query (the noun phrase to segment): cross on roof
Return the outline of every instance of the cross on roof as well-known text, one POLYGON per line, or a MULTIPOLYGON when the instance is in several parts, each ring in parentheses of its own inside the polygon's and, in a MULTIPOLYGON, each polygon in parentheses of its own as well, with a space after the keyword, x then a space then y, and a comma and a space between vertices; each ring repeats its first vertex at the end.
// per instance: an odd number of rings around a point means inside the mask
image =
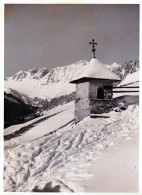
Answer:
POLYGON ((95 54, 96 48, 95 50, 95 45, 97 45, 97 44, 93 38, 91 43, 90 41, 89 44, 92 44, 92 51, 94 55, 94 59, 95 58, 95 54))

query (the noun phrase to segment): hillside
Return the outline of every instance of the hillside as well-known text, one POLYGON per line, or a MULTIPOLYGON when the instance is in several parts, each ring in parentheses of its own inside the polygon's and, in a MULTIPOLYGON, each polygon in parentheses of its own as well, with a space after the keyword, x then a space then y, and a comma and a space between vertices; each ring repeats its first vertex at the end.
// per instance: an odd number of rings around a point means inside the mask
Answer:
POLYGON ((22 94, 19 92, 13 89, 9 88, 4 88, 4 92, 7 94, 14 96, 14 97, 19 99, 25 103, 25 104, 34 105, 33 103, 33 99, 29 97, 26 95, 22 94))
POLYGON ((11 94, 6 94, 8 93, 4 92, 4 128, 5 128, 13 124, 22 123, 24 122, 24 117, 29 114, 33 113, 37 108, 24 103, 21 98, 16 97, 11 94))

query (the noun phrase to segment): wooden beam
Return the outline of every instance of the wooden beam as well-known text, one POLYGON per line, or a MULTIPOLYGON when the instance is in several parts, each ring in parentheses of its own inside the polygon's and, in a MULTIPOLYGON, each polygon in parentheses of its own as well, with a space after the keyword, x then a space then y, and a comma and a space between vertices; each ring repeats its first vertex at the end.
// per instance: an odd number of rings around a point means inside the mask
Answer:
POLYGON ((113 93, 124 93, 129 92, 127 93, 136 92, 140 92, 138 91, 113 91, 113 93))
POLYGON ((116 88, 139 88, 139 86, 134 86, 136 87, 131 86, 133 87, 129 86, 131 87, 127 87, 121 86, 123 87, 112 87, 115 89, 116 88))

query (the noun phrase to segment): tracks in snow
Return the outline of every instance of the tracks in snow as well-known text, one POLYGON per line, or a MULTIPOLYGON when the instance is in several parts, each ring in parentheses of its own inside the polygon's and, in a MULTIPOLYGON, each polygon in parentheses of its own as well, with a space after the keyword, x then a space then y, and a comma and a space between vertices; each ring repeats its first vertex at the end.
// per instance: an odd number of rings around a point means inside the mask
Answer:
MULTIPOLYGON (((45 136, 39 139, 33 141, 29 143, 25 143, 14 148, 10 149, 5 152, 5 191, 32 191, 37 185, 40 189, 44 189, 45 185, 48 183, 58 179, 58 183, 63 187, 63 183, 65 184, 62 179, 58 173, 64 171, 67 167, 75 162, 76 166, 71 172, 77 171, 83 162, 90 162, 96 159, 98 155, 104 148, 115 144, 116 140, 123 136, 127 134, 132 133, 138 129, 138 120, 135 118, 139 116, 137 110, 133 109, 131 113, 125 111, 121 114, 116 114, 116 117, 112 117, 104 119, 90 119, 86 122, 71 126, 70 124, 45 136)), ((64 191, 70 191, 70 186, 66 187, 64 186, 64 191)))

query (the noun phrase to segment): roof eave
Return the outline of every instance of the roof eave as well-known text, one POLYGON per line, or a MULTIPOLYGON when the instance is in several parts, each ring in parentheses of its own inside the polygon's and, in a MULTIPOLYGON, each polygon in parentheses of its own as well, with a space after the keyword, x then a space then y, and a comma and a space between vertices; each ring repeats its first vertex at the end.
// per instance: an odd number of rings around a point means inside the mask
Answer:
POLYGON ((108 79, 102 78, 104 79, 100 78, 87 77, 83 77, 75 80, 70 81, 69 83, 73 84, 79 82, 80 81, 87 80, 85 79, 89 80, 91 79, 100 80, 110 80, 114 82, 122 81, 119 79, 108 79))

